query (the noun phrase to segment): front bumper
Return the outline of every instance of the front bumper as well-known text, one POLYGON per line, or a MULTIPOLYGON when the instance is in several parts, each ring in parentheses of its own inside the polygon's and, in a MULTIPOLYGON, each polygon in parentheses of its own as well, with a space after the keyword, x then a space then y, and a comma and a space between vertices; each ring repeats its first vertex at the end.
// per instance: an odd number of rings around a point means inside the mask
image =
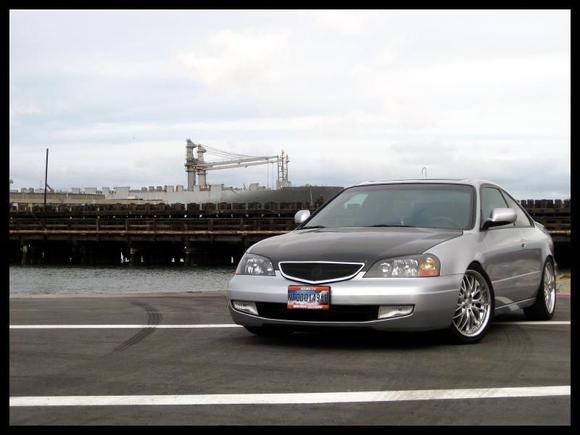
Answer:
POLYGON ((235 275, 228 284, 228 308, 235 323, 246 326, 283 325, 301 327, 364 327, 379 330, 431 330, 447 328, 451 323, 457 302, 462 275, 453 275, 424 278, 362 278, 364 271, 351 280, 319 285, 329 285, 331 289, 331 309, 335 305, 414 305, 414 311, 409 315, 395 318, 366 321, 312 321, 276 319, 252 315, 235 310, 230 301, 264 302, 286 304, 288 299, 288 286, 304 284, 286 279, 276 271, 276 276, 266 277, 235 275))

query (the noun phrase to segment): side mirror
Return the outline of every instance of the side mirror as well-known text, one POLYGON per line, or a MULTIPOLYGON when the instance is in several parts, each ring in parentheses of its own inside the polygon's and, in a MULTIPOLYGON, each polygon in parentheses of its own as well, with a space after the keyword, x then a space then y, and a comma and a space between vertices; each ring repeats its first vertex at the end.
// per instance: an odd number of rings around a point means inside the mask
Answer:
POLYGON ((491 213, 490 217, 484 222, 483 226, 483 230, 486 230, 491 227, 504 225, 515 222, 517 217, 515 210, 510 208, 494 208, 491 213))
POLYGON ((311 214, 309 210, 300 210, 295 214, 294 218, 295 224, 299 225, 306 221, 310 216, 310 214, 311 214))

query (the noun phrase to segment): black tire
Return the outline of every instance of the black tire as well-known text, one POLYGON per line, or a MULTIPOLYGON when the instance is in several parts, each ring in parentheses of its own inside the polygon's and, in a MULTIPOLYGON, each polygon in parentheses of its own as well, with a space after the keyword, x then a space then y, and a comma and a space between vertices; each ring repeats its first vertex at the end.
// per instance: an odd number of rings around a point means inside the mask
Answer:
POLYGON ((527 319, 532 320, 543 321, 552 319, 555 311, 556 301, 556 277, 554 265, 551 259, 547 259, 544 265, 542 275, 542 279, 537 293, 535 302, 532 306, 524 308, 524 313, 527 319), (551 292, 551 297, 546 293, 551 292))
POLYGON ((461 344, 473 344, 479 342, 487 333, 493 319, 495 306, 493 289, 489 281, 483 271, 479 268, 470 266, 465 273, 462 281, 455 312, 448 333, 454 343, 461 344), (469 291, 472 296, 466 298, 462 296, 467 290, 467 287, 472 288, 469 283, 471 279, 477 280, 477 286, 473 287, 480 290, 469 291), (470 331, 466 328, 473 323, 466 324, 462 329, 463 321, 467 318, 466 322, 471 322, 470 318, 474 319, 473 325, 480 321, 479 326, 470 331), (480 294, 479 298, 473 298, 474 294, 480 294), (479 318, 476 318, 474 312, 478 314, 479 318), (473 312, 470 316, 468 311, 473 312))
POLYGON ((268 326, 254 327, 244 326, 246 330, 255 335, 261 337, 282 337, 290 335, 294 331, 291 329, 286 327, 280 326, 268 326))

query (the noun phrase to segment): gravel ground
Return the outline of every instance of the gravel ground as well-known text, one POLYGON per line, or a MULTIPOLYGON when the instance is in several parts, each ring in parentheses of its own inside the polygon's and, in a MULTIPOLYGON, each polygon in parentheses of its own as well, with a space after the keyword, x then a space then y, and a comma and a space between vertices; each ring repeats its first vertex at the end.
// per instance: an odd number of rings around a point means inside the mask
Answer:
POLYGON ((571 272, 572 271, 564 269, 566 270, 560 270, 557 277, 557 289, 558 293, 570 293, 571 291, 571 272))

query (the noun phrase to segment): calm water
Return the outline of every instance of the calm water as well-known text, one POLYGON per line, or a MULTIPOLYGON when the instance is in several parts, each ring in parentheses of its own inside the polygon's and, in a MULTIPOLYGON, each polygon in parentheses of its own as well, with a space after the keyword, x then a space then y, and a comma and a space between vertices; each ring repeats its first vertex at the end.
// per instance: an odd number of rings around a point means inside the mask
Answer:
POLYGON ((10 295, 39 294, 116 294, 139 293, 180 292, 221 291, 226 290, 228 281, 232 278, 235 267, 209 267, 173 268, 137 267, 133 268, 120 266, 100 267, 58 266, 10 266, 10 295))

